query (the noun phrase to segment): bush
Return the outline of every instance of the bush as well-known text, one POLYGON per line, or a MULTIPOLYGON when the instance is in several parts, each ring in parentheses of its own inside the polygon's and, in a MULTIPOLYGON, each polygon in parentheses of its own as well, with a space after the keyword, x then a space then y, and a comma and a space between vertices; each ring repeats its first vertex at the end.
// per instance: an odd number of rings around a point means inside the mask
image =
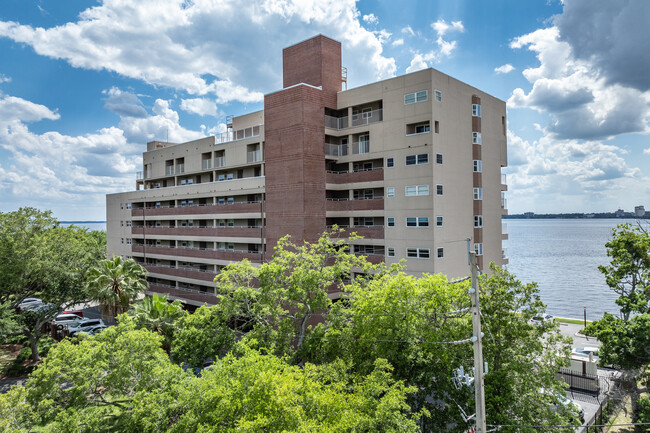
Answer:
POLYGON ((637 416, 637 422, 644 423, 650 423, 650 397, 644 397, 646 398, 641 398, 637 400, 636 414, 637 416))
POLYGON ((607 316, 611 316, 612 320, 614 317, 610 314, 606 312, 601 320, 590 322, 586 327, 582 329, 581 333, 588 336, 593 337, 597 337, 598 333, 608 328, 608 323, 607 316))

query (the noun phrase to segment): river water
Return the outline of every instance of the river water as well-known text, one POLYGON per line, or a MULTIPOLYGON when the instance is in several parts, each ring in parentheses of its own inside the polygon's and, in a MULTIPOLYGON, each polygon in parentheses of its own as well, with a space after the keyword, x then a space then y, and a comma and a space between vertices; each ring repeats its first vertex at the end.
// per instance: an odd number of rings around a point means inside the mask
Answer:
POLYGON ((516 275, 523 282, 537 281, 542 299, 548 306, 547 311, 551 314, 562 317, 582 318, 585 306, 587 310, 587 319, 599 319, 605 311, 616 315, 619 311, 615 301, 617 295, 607 287, 603 274, 598 270, 598 265, 605 265, 609 263, 604 244, 611 239, 612 229, 618 224, 626 222, 636 224, 634 220, 624 219, 506 219, 509 237, 504 243, 509 259, 508 270, 516 275))

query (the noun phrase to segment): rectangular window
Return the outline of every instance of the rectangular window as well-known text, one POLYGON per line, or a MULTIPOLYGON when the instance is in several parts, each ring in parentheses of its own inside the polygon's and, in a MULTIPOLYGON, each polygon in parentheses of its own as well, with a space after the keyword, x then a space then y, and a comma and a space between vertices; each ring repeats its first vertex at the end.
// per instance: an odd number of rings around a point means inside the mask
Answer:
POLYGON ((224 197, 220 197, 217 199, 217 203, 220 205, 224 205, 225 203, 225 199, 224 197))
POLYGON ((407 257, 412 258, 417 258, 426 259, 430 258, 430 250, 426 248, 407 248, 407 257))
POLYGON ((395 255, 395 251, 394 247, 388 247, 387 252, 387 256, 390 257, 394 257, 395 255))
POLYGON ((477 104, 472 104, 472 116, 477 117, 481 117, 481 105, 477 104))
POLYGON ((475 243, 474 245, 474 249, 477 256, 482 256, 483 254, 483 244, 481 243, 475 243))
POLYGON ((479 132, 472 132, 472 143, 475 144, 482 144, 481 135, 481 133, 479 132))
POLYGON ((418 125, 415 126, 415 134, 419 134, 426 133, 430 132, 430 126, 428 122, 427 123, 418 125))
POLYGON ((132 209, 132 205, 131 203, 127 203, 126 205, 126 209, 132 209))
POLYGON ((436 219, 436 226, 440 227, 443 226, 443 217, 441 216, 437 216, 436 219))
POLYGON ((126 244, 129 245, 133 244, 132 243, 132 239, 131 238, 127 238, 126 240, 126 244))
POLYGON ((436 89, 435 91, 434 89, 434 96, 436 101, 438 102, 442 102, 442 92, 436 89))
POLYGON ((434 124, 434 131, 435 133, 439 133, 439 121, 435 121, 434 124))
POLYGON ((395 227, 395 218, 393 217, 388 217, 387 220, 387 226, 390 227, 395 227))
POLYGON ((483 219, 482 215, 475 215, 474 218, 474 227, 477 228, 481 228, 483 225, 483 219))
POLYGON ((426 152, 425 154, 411 155, 406 156, 405 164, 408 166, 411 165, 416 165, 427 164, 428 162, 428 155, 426 152))
POLYGON ((437 155, 436 153, 436 163, 439 164, 443 164, 443 155, 438 153, 437 155))
POLYGON ((428 98, 428 93, 427 89, 422 91, 406 94, 404 96, 404 104, 406 105, 418 102, 422 102, 427 100, 428 98))
POLYGON ((429 218, 427 217, 407 217, 406 220, 406 226, 409 227, 429 227, 429 218))
POLYGON ((473 188, 473 196, 474 200, 482 200, 482 188, 473 188))
POLYGON ((394 167, 394 158, 391 157, 386 159, 386 166, 387 168, 391 168, 394 167))
POLYGON ((443 258, 444 256, 444 248, 440 247, 438 248, 437 249, 437 258, 443 258))
POLYGON ((436 194, 439 195, 443 195, 443 185, 438 184, 437 186, 436 184, 436 194))
POLYGON ((359 154, 364 154, 369 153, 369 135, 368 134, 359 136, 359 154))
POLYGON ((132 221, 126 221, 126 225, 127 227, 131 227, 132 225, 132 221))
POLYGON ((225 181, 225 174, 219 174, 218 177, 218 181, 225 181))
POLYGON ((393 187, 387 187, 386 190, 386 197, 389 198, 393 198, 395 195, 395 188, 393 187))
POLYGON ((227 203, 230 205, 234 204, 235 203, 234 198, 235 197, 228 197, 227 199, 227 203))
POLYGON ((473 172, 482 172, 482 161, 480 160, 473 160, 473 172))
POLYGON ((405 195, 408 196, 422 196, 429 195, 429 185, 419 185, 415 186, 406 186, 405 191, 405 195))

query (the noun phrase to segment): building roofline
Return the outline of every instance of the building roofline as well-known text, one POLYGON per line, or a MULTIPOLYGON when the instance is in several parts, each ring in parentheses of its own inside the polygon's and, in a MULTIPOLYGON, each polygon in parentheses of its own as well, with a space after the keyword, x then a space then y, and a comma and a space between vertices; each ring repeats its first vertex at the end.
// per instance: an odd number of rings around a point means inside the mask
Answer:
POLYGON ((305 39, 291 45, 284 48, 282 49, 285 50, 291 48, 295 46, 303 43, 307 41, 321 37, 325 38, 337 43, 341 44, 341 42, 327 36, 321 33, 320 33, 316 35, 305 39))
MULTIPOLYGON (((305 86, 316 89, 322 91, 322 86, 315 86, 305 83, 299 83, 294 85, 284 88, 271 92, 267 93, 264 95, 265 97, 279 92, 293 88, 300 86, 305 86)), ((261 110, 259 111, 263 111, 265 110, 261 110)))

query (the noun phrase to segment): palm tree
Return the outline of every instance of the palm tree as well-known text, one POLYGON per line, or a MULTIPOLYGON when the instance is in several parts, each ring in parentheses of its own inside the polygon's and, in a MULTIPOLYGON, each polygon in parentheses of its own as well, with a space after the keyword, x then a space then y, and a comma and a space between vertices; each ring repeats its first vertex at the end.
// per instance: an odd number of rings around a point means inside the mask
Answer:
POLYGON ((102 315, 114 317, 128 310, 132 300, 136 299, 140 294, 144 293, 148 286, 146 279, 147 271, 132 259, 123 260, 121 256, 113 256, 112 259, 104 259, 95 267, 89 270, 87 276, 87 286, 91 300, 99 302, 102 307, 102 315))
POLYGON ((144 298, 141 302, 136 303, 128 313, 129 316, 133 318, 137 326, 161 334, 165 339, 162 347, 169 351, 174 332, 178 327, 178 322, 185 314, 182 304, 179 300, 169 303, 166 295, 153 294, 144 298))

